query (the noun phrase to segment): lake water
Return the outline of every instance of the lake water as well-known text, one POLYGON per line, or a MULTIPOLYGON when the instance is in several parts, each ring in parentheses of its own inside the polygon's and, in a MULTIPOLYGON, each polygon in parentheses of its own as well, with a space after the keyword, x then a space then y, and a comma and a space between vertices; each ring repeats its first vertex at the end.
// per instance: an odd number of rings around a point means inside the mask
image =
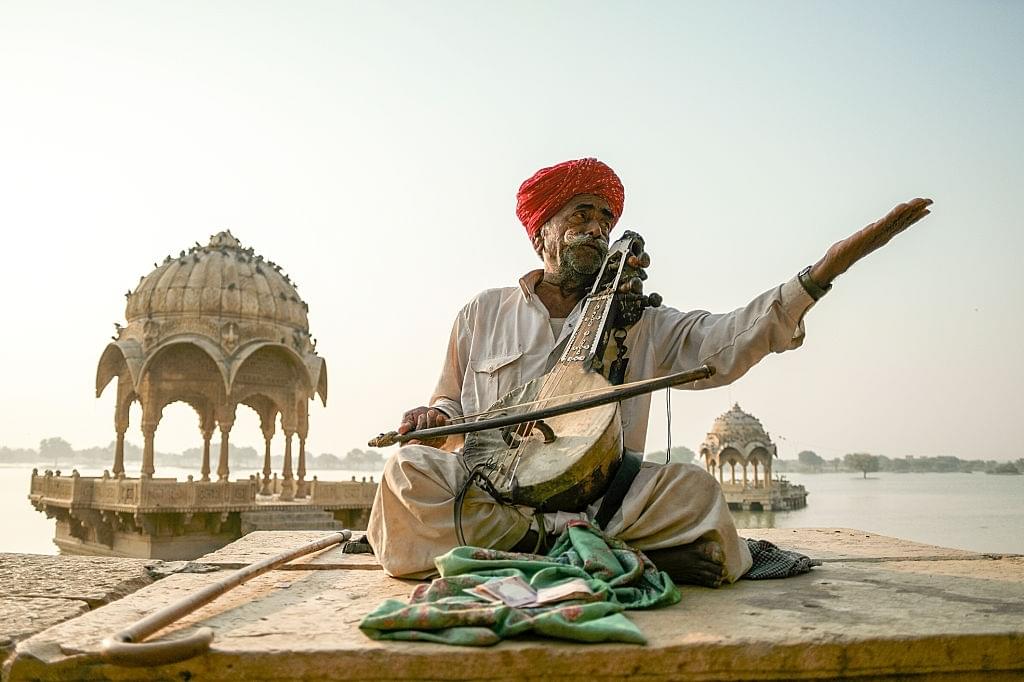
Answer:
MULTIPOLYGON (((734 512, 740 528, 847 527, 931 544, 983 552, 1024 554, 1024 476, 1000 476, 982 474, 904 474, 876 473, 863 480, 860 474, 831 473, 827 474, 786 474, 788 480, 805 485, 810 493, 806 509, 787 512, 734 512)), ((8 519, 8 531, 0 537, 0 552, 56 554, 58 549, 52 542, 55 522, 33 508, 27 499, 31 467, 0 467, 0 518, 8 519)), ((379 481, 379 472, 338 471, 313 471, 321 480, 347 480, 372 475, 379 481)), ((192 471, 167 469, 157 472, 163 476, 177 476, 181 481, 192 471)), ((82 475, 97 475, 101 472, 82 469, 82 475)), ((240 478, 256 472, 238 471, 240 478)))

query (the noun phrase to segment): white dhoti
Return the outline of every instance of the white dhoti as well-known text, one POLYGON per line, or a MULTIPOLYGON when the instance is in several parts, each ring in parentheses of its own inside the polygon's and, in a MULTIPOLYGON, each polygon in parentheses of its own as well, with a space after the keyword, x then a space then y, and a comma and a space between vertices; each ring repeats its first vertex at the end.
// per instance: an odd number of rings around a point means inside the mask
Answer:
MULTIPOLYGON (((454 500, 469 475, 458 456, 430 447, 415 445, 404 447, 388 459, 371 513, 367 535, 385 571, 394 577, 423 578, 436 573, 434 559, 458 545, 454 519, 454 500)), ((751 558, 745 542, 739 538, 718 481, 700 467, 686 464, 657 464, 644 462, 619 509, 604 531, 640 550, 676 547, 703 539, 719 542, 725 554, 726 578, 732 583, 750 569, 751 558)), ((467 492, 462 511, 462 528, 466 544, 505 550, 511 549, 525 536, 533 521, 533 509, 500 504, 474 484, 467 492)), ((584 513, 593 520, 600 500, 584 513)))

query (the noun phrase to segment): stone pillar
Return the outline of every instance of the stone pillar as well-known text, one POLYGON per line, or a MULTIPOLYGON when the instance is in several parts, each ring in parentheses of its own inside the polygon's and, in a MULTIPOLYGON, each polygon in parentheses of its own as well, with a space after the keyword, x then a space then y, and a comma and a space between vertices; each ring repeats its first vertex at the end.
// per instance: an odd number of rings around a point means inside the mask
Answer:
POLYGON ((218 466, 217 471, 218 477, 218 481, 227 481, 230 473, 229 464, 229 435, 234 423, 235 415, 235 405, 231 403, 226 403, 215 409, 216 422, 220 432, 220 446, 218 466))
POLYGON ((144 438, 144 445, 141 475, 144 478, 152 478, 155 472, 154 453, 154 441, 157 424, 152 422, 148 422, 144 421, 142 427, 144 438))
POLYGON ((724 468, 721 461, 717 461, 718 469, 718 476, 720 484, 724 484, 724 474, 723 472, 724 468))
POLYGON ((201 480, 207 483, 210 479, 210 457, 211 441, 213 432, 213 428, 202 429, 203 441, 203 451, 201 469, 201 480))
POLYGON ((756 489, 758 486, 758 463, 756 459, 752 460, 753 472, 753 487, 756 489))
POLYGON ((217 472, 219 481, 227 481, 229 474, 229 435, 233 422, 220 421, 219 426, 221 439, 220 446, 219 459, 217 472))
POLYGON ((305 480, 306 470, 305 444, 306 440, 304 436, 300 434, 299 439, 299 449, 297 475, 296 494, 296 498, 303 499, 307 497, 307 484, 305 480))
POLYGON ((293 500, 295 496, 294 480, 292 470, 292 439, 294 435, 294 430, 286 428, 285 433, 286 438, 281 487, 280 500, 285 501, 293 500))
POLYGON ((262 477, 259 494, 264 495, 269 495, 273 493, 270 486, 271 481, 270 477, 272 472, 271 465, 271 446, 272 436, 268 436, 264 435, 265 445, 264 462, 262 472, 262 477))
POLYGON ((743 467, 743 484, 744 488, 746 488, 748 484, 747 469, 747 464, 748 463, 744 462, 743 467))
POLYGON ((119 429, 117 432, 113 468, 113 475, 117 478, 123 478, 125 473, 124 464, 124 453, 125 431, 119 429))
POLYGON ((262 472, 263 475, 260 490, 260 495, 273 495, 273 490, 271 484, 271 476, 272 472, 271 461, 271 445, 273 436, 275 431, 274 416, 272 413, 268 419, 261 415, 261 428, 265 442, 265 447, 264 460, 262 472))
POLYGON ((731 461, 730 463, 731 467, 731 484, 735 485, 736 481, 735 472, 735 461, 731 461))
POLYGON ((769 460, 765 465, 765 488, 770 490, 771 486, 771 482, 772 470, 771 463, 769 460))
POLYGON ((125 435, 129 425, 129 413, 132 402, 131 397, 131 384, 118 375, 117 386, 117 401, 115 409, 115 421, 116 443, 112 470, 114 478, 125 478, 124 456, 125 435))

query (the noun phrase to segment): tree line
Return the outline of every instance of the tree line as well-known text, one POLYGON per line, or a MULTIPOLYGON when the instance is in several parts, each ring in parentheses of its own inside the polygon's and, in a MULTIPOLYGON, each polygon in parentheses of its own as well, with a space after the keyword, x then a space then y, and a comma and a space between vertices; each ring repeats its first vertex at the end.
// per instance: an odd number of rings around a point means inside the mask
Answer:
MULTIPOLYGON (((116 442, 112 441, 107 445, 76 450, 69 442, 59 436, 41 440, 39 449, 0 447, 0 465, 27 464, 51 467, 75 467, 108 468, 112 465, 116 442)), ((355 448, 341 457, 328 453, 314 454, 307 451, 307 468, 312 470, 319 469, 338 469, 368 471, 378 471, 383 468, 385 457, 380 452, 355 448)), ((156 452, 154 458, 158 469, 162 466, 200 469, 202 460, 202 448, 196 447, 178 453, 156 452)), ((239 447, 229 442, 229 456, 232 469, 260 469, 263 465, 263 453, 252 447, 245 446, 239 447)), ((142 462, 142 448, 126 440, 124 447, 125 463, 142 462)), ((219 453, 219 442, 211 442, 211 465, 215 469, 219 453)), ((283 453, 272 454, 271 464, 274 469, 279 471, 283 464, 283 453)), ((293 452, 293 470, 297 463, 297 456, 293 452)))
POLYGON ((1024 474, 1024 457, 1011 462, 998 462, 994 460, 964 459, 953 456, 910 456, 893 458, 869 453, 850 453, 841 458, 837 457, 827 460, 808 449, 799 453, 796 461, 790 460, 778 460, 774 467, 776 471, 784 472, 816 473, 845 471, 862 473, 865 477, 869 473, 880 471, 898 473, 962 473, 983 472, 997 474, 1024 474))
MULTIPOLYGON (((975 459, 967 460, 952 456, 917 457, 911 456, 895 458, 867 453, 851 453, 827 460, 811 450, 804 450, 793 460, 776 459, 773 465, 774 471, 780 473, 860 472, 864 475, 875 472, 914 473, 959 473, 982 472, 997 474, 1024 474, 1024 457, 1008 462, 975 459)), ((38 449, 0 447, 0 465, 25 464, 52 466, 106 468, 112 465, 115 443, 77 450, 61 436, 41 440, 38 449)), ((377 471, 383 468, 385 456, 376 450, 354 448, 341 457, 328 453, 315 455, 307 450, 307 469, 334 469, 377 471)), ((195 446, 180 453, 157 452, 154 457, 158 467, 165 466, 200 469, 203 449, 195 446)), ((263 454, 255 448, 246 446, 239 447, 229 443, 229 455, 232 469, 260 469, 263 464, 263 454)), ((701 464, 693 450, 684 446, 673 446, 668 462, 701 464)), ((142 462, 142 447, 126 441, 124 448, 126 463, 142 462)), ((646 452, 644 460, 662 463, 666 461, 665 450, 646 452)), ((283 463, 283 453, 272 454, 271 466, 279 471, 283 463)), ((215 468, 220 443, 212 442, 211 447, 211 463, 215 468)), ((293 455, 293 467, 298 465, 293 455)))

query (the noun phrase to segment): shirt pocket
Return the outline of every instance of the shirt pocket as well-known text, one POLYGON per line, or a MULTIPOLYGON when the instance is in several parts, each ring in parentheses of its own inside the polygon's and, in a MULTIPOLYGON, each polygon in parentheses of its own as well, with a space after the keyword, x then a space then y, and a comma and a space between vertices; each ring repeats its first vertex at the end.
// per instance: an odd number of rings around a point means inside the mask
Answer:
POLYGON ((522 371, 520 359, 523 355, 522 351, 512 353, 473 359, 469 363, 472 375, 474 398, 479 410, 487 409, 502 396, 516 388, 521 384, 521 375, 522 371))

